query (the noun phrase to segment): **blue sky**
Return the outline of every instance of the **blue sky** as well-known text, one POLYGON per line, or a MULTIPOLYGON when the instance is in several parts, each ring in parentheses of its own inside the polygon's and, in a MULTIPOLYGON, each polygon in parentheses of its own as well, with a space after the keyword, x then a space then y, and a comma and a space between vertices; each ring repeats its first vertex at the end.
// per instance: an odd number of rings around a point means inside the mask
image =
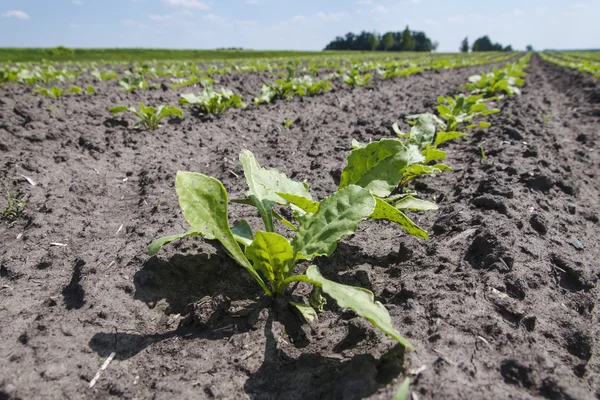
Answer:
POLYGON ((363 30, 381 32, 402 30, 408 24, 412 30, 423 30, 434 40, 439 42, 439 51, 456 51, 462 39, 467 36, 472 40, 487 33, 494 41, 520 49, 531 43, 536 49, 553 48, 600 48, 600 24, 596 21, 600 15, 600 0, 561 1, 557 0, 445 0, 318 0, 24 0, 0 0, 0 47, 49 47, 61 45, 72 47, 126 47, 195 48, 240 47, 258 49, 320 50, 334 37, 350 31, 357 32, 363 30))

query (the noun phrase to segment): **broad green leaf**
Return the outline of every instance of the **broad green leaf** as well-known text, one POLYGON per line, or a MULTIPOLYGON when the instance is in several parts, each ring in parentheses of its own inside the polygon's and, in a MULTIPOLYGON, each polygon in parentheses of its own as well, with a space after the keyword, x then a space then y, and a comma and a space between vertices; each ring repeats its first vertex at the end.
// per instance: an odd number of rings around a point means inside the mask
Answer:
POLYGON ((275 203, 285 205, 287 202, 276 193, 287 193, 311 199, 311 197, 306 184, 289 179, 285 175, 280 173, 275 169, 268 170, 260 166, 253 154, 247 150, 243 150, 240 154, 240 158, 244 171, 245 176, 249 189, 247 195, 252 202, 257 208, 264 222, 267 231, 273 231, 272 208, 275 203))
POLYGON ((438 132, 434 143, 433 146, 436 147, 441 144, 451 140, 468 136, 468 134, 453 131, 451 132, 438 132))
POLYGON ((442 104, 441 104, 437 106, 437 110, 439 114, 443 117, 451 116, 452 114, 451 110, 446 106, 442 104))
POLYGON ((309 305, 302 303, 295 302, 289 301, 289 304, 295 308, 306 321, 306 322, 311 323, 311 322, 318 321, 318 316, 314 308, 309 305))
POLYGON ((425 164, 429 163, 430 161, 439 160, 443 160, 447 157, 445 156, 447 155, 445 151, 434 148, 429 148, 421 152, 425 159, 423 162, 425 164))
POLYGON ((316 202, 308 198, 288 193, 277 193, 280 197, 291 204, 295 206, 306 213, 313 214, 318 210, 319 206, 319 202, 316 202))
POLYGON ((73 85, 73 86, 65 91, 65 93, 72 94, 76 94, 78 95, 82 93, 82 89, 80 87, 73 85))
POLYGON ((399 139, 382 139, 357 149, 354 149, 347 158, 347 163, 341 175, 340 189, 353 184, 367 189, 375 196, 384 197, 388 196, 399 183, 407 166, 424 161, 417 147, 412 145, 406 146, 399 139))
POLYGON ((480 123, 479 121, 479 127, 482 128, 489 128, 491 125, 491 123, 485 121, 481 121, 480 123))
POLYGON ((93 86, 89 85, 90 86, 87 86, 86 90, 86 94, 93 94, 97 92, 95 88, 93 86))
POLYGON ((419 238, 428 238, 427 232, 417 226, 417 225, 398 209, 381 199, 376 198, 376 206, 370 218, 374 219, 391 221, 398 224, 409 234, 419 238))
POLYGON ((388 311, 380 302, 376 301, 372 292, 363 288, 344 285, 334 282, 323 277, 316 266, 312 265, 306 269, 306 276, 312 281, 323 288, 323 291, 335 300, 341 308, 346 308, 351 309, 364 318, 380 330, 396 340, 409 350, 414 348, 393 326, 388 311))
POLYGON ((293 250, 288 240, 282 236, 275 233, 258 231, 254 236, 254 239, 250 246, 246 247, 245 254, 248 259, 251 260, 255 269, 261 271, 268 281, 276 283, 283 281, 289 275, 291 264, 293 257, 293 250))
POLYGON ((396 202, 392 204, 396 209, 403 210, 423 211, 436 210, 438 209, 438 206, 434 203, 424 200, 415 198, 411 196, 407 196, 396 202))
POLYGON ((235 239, 229 225, 227 212, 228 208, 228 197, 227 192, 219 180, 198 173, 178 171, 175 184, 181 210, 184 217, 194 231, 198 232, 209 239, 215 239, 219 241, 235 261, 247 270, 258 282, 268 295, 272 294, 245 256, 235 239))
POLYGON ((253 234, 250 226, 246 220, 242 220, 235 224, 231 229, 235 239, 239 243, 243 244, 244 246, 248 246, 252 243, 253 239, 253 234))
POLYGON ((300 225, 292 242, 296 260, 300 254, 310 261, 314 256, 331 255, 335 249, 339 240, 344 236, 355 232, 360 222, 369 217, 375 208, 375 198, 366 190, 353 184, 338 191, 321 201, 317 212, 301 218, 300 225))
POLYGON ((411 381, 409 377, 406 377, 401 384, 394 396, 392 400, 409 400, 409 389, 411 381))
POLYGON ((174 106, 165 106, 160 109, 159 116, 159 118, 165 118, 163 117, 174 115, 182 119, 183 115, 182 110, 174 106))
MULTIPOLYGON (((148 247, 148 255, 151 257, 157 254, 160 249, 165 245, 176 240, 186 237, 200 235, 200 233, 190 230, 184 233, 170 235, 159 238, 152 241, 148 247)), ((207 239, 211 239, 209 236, 207 239)))
POLYGON ((409 181, 423 175, 428 175, 440 172, 446 170, 450 170, 450 167, 448 167, 443 164, 436 164, 433 166, 428 166, 421 164, 415 164, 406 168, 403 178, 402 183, 405 184, 409 181))
POLYGON ((51 89, 51 93, 52 97, 57 98, 62 95, 63 91, 63 90, 53 86, 51 89))
POLYGON ((117 107, 112 107, 107 110, 110 111, 111 114, 116 114, 124 111, 128 111, 129 109, 129 107, 125 106, 115 106, 117 107))
POLYGON ((156 110, 155 107, 150 106, 146 106, 141 102, 139 102, 139 108, 141 113, 147 116, 151 116, 151 115, 155 114, 156 110))

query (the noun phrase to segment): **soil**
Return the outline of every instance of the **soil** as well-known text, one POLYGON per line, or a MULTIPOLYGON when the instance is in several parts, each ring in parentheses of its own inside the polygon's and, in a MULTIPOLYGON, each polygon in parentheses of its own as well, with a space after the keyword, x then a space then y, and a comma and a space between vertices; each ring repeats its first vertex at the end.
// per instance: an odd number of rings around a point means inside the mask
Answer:
MULTIPOLYGON (((0 178, 14 197, 28 202, 25 212, 13 225, 0 226, 0 356, 0 399, 62 398, 191 399, 390 399, 405 376, 411 376, 413 399, 600 399, 599 291, 600 265, 600 165, 600 88, 585 75, 546 63, 534 54, 522 96, 499 102, 503 112, 490 118, 493 127, 447 145, 451 171, 414 183, 422 198, 439 203, 439 211, 410 216, 431 234, 427 241, 410 237, 394 224, 366 222, 356 234, 343 240, 331 258, 316 261, 324 275, 341 282, 366 287, 389 309, 394 324, 416 348, 409 353, 356 316, 329 303, 314 326, 305 325, 281 302, 266 298, 252 279, 215 244, 191 237, 167 246, 153 259, 145 256, 148 243, 157 236, 186 230, 173 186, 176 170, 197 171, 221 179, 232 197, 240 197, 246 189, 237 153, 249 148, 264 166, 275 167, 297 180, 307 180, 316 198, 334 191, 353 139, 363 142, 391 136, 391 124, 410 114, 434 110, 436 97, 450 94, 480 67, 423 73, 390 82, 376 81, 370 88, 338 89, 324 95, 229 112, 220 118, 171 120, 154 132, 136 131, 131 118, 110 118, 108 107, 138 102, 174 104, 186 88, 124 93, 115 82, 100 82, 97 95, 50 100, 29 94, 30 87, 12 86, 0 88, 0 178), (111 353, 113 358, 91 389, 89 384, 111 353), (282 126, 283 119, 296 120, 288 131, 282 126), (481 143, 487 159, 481 159, 481 143)), ((221 85, 243 92, 249 102, 268 74, 246 74, 222 78, 221 85)), ((261 223, 249 207, 231 205, 230 221, 247 218, 254 227, 261 223)))

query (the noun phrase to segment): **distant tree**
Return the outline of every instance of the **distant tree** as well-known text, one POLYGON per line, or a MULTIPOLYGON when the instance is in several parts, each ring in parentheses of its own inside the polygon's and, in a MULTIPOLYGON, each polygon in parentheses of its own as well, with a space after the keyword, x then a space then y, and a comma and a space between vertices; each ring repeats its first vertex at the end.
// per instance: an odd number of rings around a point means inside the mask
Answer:
POLYGON ((529 52, 533 51, 533 49, 532 45, 527 45, 526 48, 527 51, 529 52))
POLYGON ((403 51, 425 51, 429 52, 434 50, 438 47, 438 42, 433 42, 424 32, 414 31, 410 31, 408 25, 405 30, 401 32, 388 32, 381 36, 375 33, 363 31, 358 34, 350 32, 343 36, 338 36, 325 47, 325 50, 357 50, 368 51, 372 50, 403 51))
POLYGON ((414 51, 416 46, 416 41, 412 35, 410 31, 408 25, 403 32, 402 35, 402 39, 401 50, 404 51, 414 51))
POLYGON ((461 43, 460 50, 460 51, 464 53, 468 53, 469 51, 469 46, 468 37, 465 37, 461 43))
POLYGON ((512 47, 510 45, 505 47, 498 43, 494 43, 493 44, 488 35, 476 39, 472 46, 472 52, 487 51, 512 51, 512 47))
POLYGON ((512 46, 510 45, 506 46, 503 50, 503 51, 508 52, 512 52, 513 50, 512 46))
POLYGON ((394 33, 392 32, 388 32, 382 37, 380 45, 381 46, 383 50, 391 50, 394 48, 395 42, 394 37, 394 33))
POLYGON ((379 43, 379 39, 377 35, 372 33, 368 36, 369 51, 370 50, 374 50, 378 47, 379 43))

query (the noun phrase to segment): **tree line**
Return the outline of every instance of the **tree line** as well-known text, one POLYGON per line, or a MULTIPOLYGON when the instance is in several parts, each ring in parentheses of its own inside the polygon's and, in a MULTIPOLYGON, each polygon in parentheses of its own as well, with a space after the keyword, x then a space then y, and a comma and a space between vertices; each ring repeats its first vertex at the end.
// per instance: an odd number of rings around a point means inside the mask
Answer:
POLYGON ((427 37, 425 33, 420 31, 411 31, 407 25, 405 30, 401 32, 388 32, 382 35, 372 32, 363 31, 358 34, 350 32, 343 36, 338 36, 325 47, 325 50, 358 50, 371 51, 375 50, 388 51, 416 51, 429 52, 435 50, 439 44, 427 37))
MULTIPOLYGON (((505 47, 499 43, 493 43, 489 37, 486 35, 481 37, 474 41, 471 47, 471 51, 475 52, 486 51, 505 51, 509 52, 514 50, 511 45, 505 47)), ((462 52, 469 52, 469 42, 467 37, 461 43, 459 50, 462 52)))

